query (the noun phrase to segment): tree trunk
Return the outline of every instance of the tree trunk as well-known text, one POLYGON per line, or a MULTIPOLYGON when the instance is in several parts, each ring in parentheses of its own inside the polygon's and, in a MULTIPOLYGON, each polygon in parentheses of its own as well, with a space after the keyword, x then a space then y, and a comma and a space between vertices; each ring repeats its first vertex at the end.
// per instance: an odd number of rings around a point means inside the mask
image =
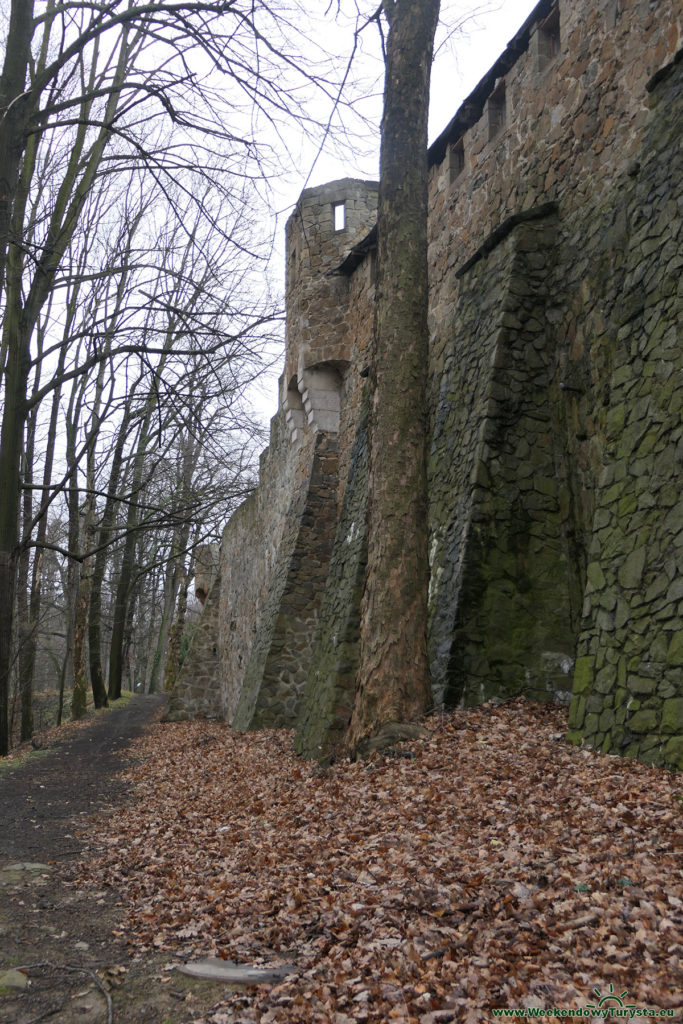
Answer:
POLYGON ((176 682, 179 668, 183 633, 184 634, 188 589, 191 572, 191 567, 182 577, 178 598, 176 618, 169 632, 167 656, 165 667, 163 688, 166 693, 172 691, 176 682))
POLYGON ((428 585, 426 446, 426 378, 428 353, 427 200, 427 125, 430 73, 440 0, 385 0, 383 8, 390 26, 387 41, 378 216, 378 265, 375 319, 375 356, 371 370, 374 391, 369 430, 368 566, 361 610, 361 645, 355 704, 347 740, 352 751, 389 723, 405 723, 417 720, 429 705, 431 694, 426 640, 428 585))
POLYGON ((13 199, 19 180, 21 162, 26 140, 26 128, 32 99, 26 92, 26 79, 31 51, 31 42, 33 34, 33 0, 12 0, 5 58, 0 81, 0 109, 2 113, 0 120, 0 297, 4 291, 6 258, 11 234, 10 227, 13 216, 13 199))
POLYGON ((141 428, 134 460, 131 488, 126 524, 126 533, 120 572, 115 594, 113 623, 110 647, 108 699, 113 702, 121 697, 123 674, 126 653, 125 645, 130 608, 129 608, 134 576, 136 544, 136 529, 138 522, 138 503, 140 498, 146 450, 149 439, 149 427, 153 403, 148 397, 146 413, 141 428))
POLYGON ((7 309, 5 316, 8 358, 5 380, 5 406, 0 437, 0 757, 9 751, 8 707, 12 653, 12 635, 18 549, 20 478, 21 455, 30 359, 28 344, 17 309, 7 309))
MULTIPOLYGON (((35 627, 31 620, 29 596, 30 549, 25 542, 21 547, 18 561, 17 584, 17 620, 19 685, 21 705, 21 729, 20 738, 22 742, 29 740, 33 737, 33 653, 35 646, 33 635, 35 627)), ((23 529, 24 540, 28 540, 33 514, 33 501, 32 488, 35 446, 36 414, 29 416, 27 421, 26 440, 23 464, 23 478, 26 486, 23 495, 23 529)), ((38 557, 37 550, 34 557, 38 557)))
POLYGON ((89 653, 91 684, 96 708, 108 706, 108 699, 102 664, 102 588, 105 572, 110 555, 108 548, 112 534, 115 510, 117 489, 120 482, 124 448, 126 435, 130 425, 130 401, 126 408, 119 430, 112 460, 106 502, 100 526, 98 541, 98 550, 95 556, 91 585, 88 628, 89 653))

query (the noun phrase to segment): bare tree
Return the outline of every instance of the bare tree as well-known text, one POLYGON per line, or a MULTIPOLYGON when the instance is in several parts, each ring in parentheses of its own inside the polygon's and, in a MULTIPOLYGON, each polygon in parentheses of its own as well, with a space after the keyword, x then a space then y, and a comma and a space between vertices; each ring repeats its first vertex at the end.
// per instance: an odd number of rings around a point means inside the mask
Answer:
MULTIPOLYGON (((37 368, 34 340, 42 309, 58 283, 65 256, 74 241, 93 192, 106 177, 128 180, 138 172, 179 214, 189 196, 209 222, 216 211, 195 179, 211 183, 212 195, 220 194, 222 211, 243 207, 242 183, 263 173, 263 152, 256 133, 264 117, 276 129, 290 116, 310 124, 301 85, 310 83, 327 92, 326 78, 310 72, 310 63, 299 61, 290 39, 293 30, 282 13, 262 0, 102 0, 93 4, 74 0, 9 0, 6 54, 0 77, 0 303, 2 326, 0 373, 4 397, 0 446, 0 755, 8 748, 7 708, 16 572, 21 546, 19 506, 23 448, 28 415, 56 388, 114 356, 102 348, 100 332, 81 351, 81 359, 69 356, 58 374, 31 391, 37 368), (37 189, 37 172, 50 165, 50 188, 37 189), (207 79, 207 66, 222 76, 220 85, 207 79)), ((213 230, 229 244, 233 216, 212 219, 213 230)), ((60 359, 58 346, 41 354, 39 360, 60 359)), ((55 499, 42 493, 41 507, 55 499)), ((236 243, 248 255, 251 243, 236 243)), ((139 341, 127 351, 140 350, 139 341)))

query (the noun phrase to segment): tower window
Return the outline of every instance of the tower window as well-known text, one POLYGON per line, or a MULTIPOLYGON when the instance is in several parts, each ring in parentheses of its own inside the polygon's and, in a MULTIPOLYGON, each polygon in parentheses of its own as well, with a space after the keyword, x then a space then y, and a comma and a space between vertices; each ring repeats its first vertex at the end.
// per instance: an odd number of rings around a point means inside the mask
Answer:
POLYGON ((456 143, 449 147, 449 180, 452 185, 463 171, 465 164, 464 146, 462 138, 456 143))
POLYGON ((560 30, 559 7, 554 10, 539 26, 537 36, 537 54, 538 70, 542 70, 553 61, 560 51, 560 30))
POLYGON ((505 82, 501 81, 497 86, 488 101, 489 140, 491 140, 504 128, 507 119, 506 114, 506 97, 505 82))
POLYGON ((334 230, 338 232, 345 230, 346 225, 345 202, 333 203, 334 230))

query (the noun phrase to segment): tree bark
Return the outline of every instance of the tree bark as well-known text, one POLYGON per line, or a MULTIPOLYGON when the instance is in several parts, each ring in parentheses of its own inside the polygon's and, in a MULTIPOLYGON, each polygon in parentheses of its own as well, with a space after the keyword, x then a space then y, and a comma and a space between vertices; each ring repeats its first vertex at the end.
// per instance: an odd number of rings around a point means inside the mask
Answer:
POLYGON ((108 492, 99 532, 97 553, 95 558, 91 583, 88 629, 89 657, 91 682, 95 707, 99 708, 108 706, 108 698, 102 665, 102 589, 106 568, 110 553, 107 547, 110 543, 113 530, 117 489, 121 480, 124 446, 131 419, 131 406, 135 387, 128 398, 118 433, 110 470, 108 492))
POLYGON ((346 742, 353 751, 389 723, 413 723, 429 707, 431 692, 426 640, 428 585, 426 444, 426 381, 428 350, 427 201, 427 126, 430 75, 440 0, 384 0, 383 9, 389 23, 381 142, 378 220, 378 260, 375 317, 375 355, 371 368, 373 395, 369 428, 368 566, 361 608, 361 640, 355 704, 346 742))
POLYGON ((26 90, 26 82, 31 50, 33 31, 33 0, 12 0, 5 58, 0 83, 0 296, 3 292, 5 281, 5 262, 10 240, 14 196, 19 180, 21 163, 26 141, 26 129, 32 100, 26 90))
POLYGON ((189 581, 192 569, 190 564, 190 569, 183 574, 178 597, 176 617, 174 622, 169 631, 168 647, 164 674, 163 689, 165 693, 173 690, 177 679, 179 668, 183 633, 184 633, 189 581))

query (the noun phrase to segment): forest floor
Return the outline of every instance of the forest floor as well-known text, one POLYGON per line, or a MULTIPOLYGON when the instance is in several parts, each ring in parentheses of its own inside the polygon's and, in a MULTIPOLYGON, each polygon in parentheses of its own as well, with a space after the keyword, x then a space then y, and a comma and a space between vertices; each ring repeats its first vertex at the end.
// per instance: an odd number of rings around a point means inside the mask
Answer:
POLYGON ((292 752, 292 734, 279 730, 240 734, 217 722, 158 723, 159 698, 136 698, 124 709, 98 714, 49 751, 0 765, 0 1023, 105 1024, 271 1024, 353 1024, 358 1021, 428 1024, 490 1022, 523 1010, 527 1016, 595 1018, 646 1015, 683 1021, 683 861, 681 857, 682 778, 674 773, 565 744, 566 709, 519 700, 427 718, 428 735, 353 763, 344 760, 325 766, 303 761, 292 752), (234 963, 289 972, 285 977, 249 987, 186 977, 177 967, 208 958, 217 968, 234 963), (2 986, 2 970, 17 968, 29 984, 22 990, 2 986))

